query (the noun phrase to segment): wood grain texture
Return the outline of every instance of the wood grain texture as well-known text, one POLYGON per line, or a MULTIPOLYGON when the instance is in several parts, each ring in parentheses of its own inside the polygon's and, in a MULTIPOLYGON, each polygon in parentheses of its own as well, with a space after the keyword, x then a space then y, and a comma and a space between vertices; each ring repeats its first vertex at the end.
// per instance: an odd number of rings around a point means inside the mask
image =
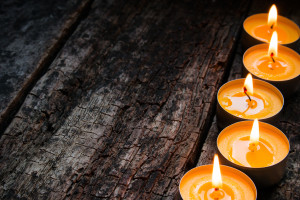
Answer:
POLYGON ((36 0, 14 0, 12 1, 1 1, 0 6, 0 48, 0 105, 0 135, 7 126, 23 102, 28 93, 47 69, 50 64, 83 15, 89 7, 91 0, 78 0, 74 1, 70 0, 65 1, 55 0, 50 2, 45 0, 38 1, 36 0))
MULTIPOLYGON (((209 130, 208 135, 203 145, 197 165, 198 166, 202 165, 211 164, 213 163, 213 155, 218 152, 217 151, 217 143, 216 145, 217 138, 220 132, 220 131, 217 126, 217 125, 216 115, 213 120, 213 122, 209 130)), ((229 76, 226 82, 229 81, 240 78, 242 78, 242 65, 243 65, 242 61, 243 53, 242 46, 243 45, 239 44, 236 51, 235 55, 229 74, 229 76)))
POLYGON ((89 14, 69 39, 46 73, 37 83, 25 100, 21 108, 5 131, 0 141, 0 198, 49 199, 171 199, 178 198, 178 183, 186 169, 194 165, 199 151, 199 147, 211 122, 215 105, 216 90, 222 81, 234 51, 236 41, 249 1, 143 1, 95 1, 89 14))

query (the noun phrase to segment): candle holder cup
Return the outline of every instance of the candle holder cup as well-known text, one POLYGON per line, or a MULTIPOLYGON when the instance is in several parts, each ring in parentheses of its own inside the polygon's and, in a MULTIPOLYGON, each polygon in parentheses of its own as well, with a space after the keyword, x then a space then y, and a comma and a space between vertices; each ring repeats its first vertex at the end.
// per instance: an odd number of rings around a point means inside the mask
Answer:
MULTIPOLYGON (((217 152, 219 156, 221 164, 227 165, 242 171, 243 172, 249 176, 254 182, 256 186, 260 188, 269 187, 273 186, 280 182, 280 181, 283 177, 285 173, 286 166, 288 157, 288 153, 281 161, 270 166, 256 168, 239 165, 229 160, 224 156, 220 150, 218 143, 219 139, 222 135, 222 133, 226 128, 219 134, 219 135, 217 139, 217 152)), ((277 129, 276 133, 281 135, 282 137, 288 145, 288 149, 290 149, 289 142, 287 138, 284 133, 283 134, 280 130, 276 128, 277 129)), ((265 123, 260 122, 259 121, 260 125, 267 126, 272 126, 272 125, 265 123)), ((239 126, 239 122, 226 127, 228 128, 231 126, 239 126)), ((252 121, 243 121, 243 123, 245 122, 252 123, 252 121)))
MULTIPOLYGON (((247 18, 246 19, 243 24, 243 29, 242 33, 241 38, 242 47, 244 51, 251 47, 255 45, 266 43, 268 42, 264 41, 263 41, 256 38, 252 36, 249 32, 246 27, 248 22, 257 18, 260 19, 260 18, 264 18, 267 23, 268 14, 266 13, 259 13, 261 14, 256 14, 252 15, 247 18)), ((282 16, 278 16, 278 22, 287 24, 297 31, 300 37, 300 30, 297 24, 287 18, 282 16)), ((300 43, 299 36, 298 39, 291 41, 287 43, 279 43, 292 49, 296 50, 299 43, 300 43)))
MULTIPOLYGON (((234 82, 239 82, 242 86, 245 79, 235 79, 237 80, 233 80, 226 83, 219 89, 217 97, 217 112, 216 110, 217 123, 218 129, 221 130, 228 126, 232 124, 240 121, 249 120, 249 119, 236 116, 227 111, 220 105, 219 98, 219 94, 222 89, 228 85, 234 84, 234 82)), ((277 88, 270 84, 264 81, 256 79, 253 79, 254 85, 264 85, 264 86, 269 88, 273 91, 282 99, 282 104, 283 102, 282 108, 277 113, 270 117, 264 118, 259 118, 259 120, 273 125, 278 126, 279 124, 281 112, 282 109, 284 104, 284 100, 283 96, 279 90, 277 88)))
MULTIPOLYGON (((254 51, 263 47, 267 49, 269 45, 265 44, 260 44, 249 48, 245 52, 243 56, 243 62, 242 73, 243 77, 246 77, 247 74, 250 73, 252 74, 254 78, 262 80, 267 82, 277 87, 281 92, 285 98, 288 98, 292 96, 300 90, 300 74, 297 76, 293 78, 285 80, 276 80, 278 81, 272 80, 264 79, 257 76, 247 69, 246 65, 245 64, 245 56, 246 58, 249 53, 249 52, 254 51)), ((288 49, 289 48, 281 45, 278 45, 278 47, 279 51, 288 49)), ((300 57, 297 52, 294 51, 290 49, 291 52, 296 55, 297 54, 299 58, 300 58, 300 57)))
MULTIPOLYGON (((253 181, 243 172, 237 169, 230 167, 231 166, 220 165, 221 173, 232 175, 230 176, 233 180, 233 176, 239 177, 239 178, 243 180, 244 183, 242 184, 246 184, 248 188, 247 191, 250 192, 250 191, 253 193, 254 197, 255 200, 257 199, 257 190, 255 185, 253 181)), ((189 178, 194 178, 199 175, 207 171, 212 172, 213 168, 213 165, 203 165, 194 168, 185 173, 185 175, 181 178, 179 186, 179 190, 181 198, 184 200, 190 198, 185 198, 184 190, 184 186, 189 178)))

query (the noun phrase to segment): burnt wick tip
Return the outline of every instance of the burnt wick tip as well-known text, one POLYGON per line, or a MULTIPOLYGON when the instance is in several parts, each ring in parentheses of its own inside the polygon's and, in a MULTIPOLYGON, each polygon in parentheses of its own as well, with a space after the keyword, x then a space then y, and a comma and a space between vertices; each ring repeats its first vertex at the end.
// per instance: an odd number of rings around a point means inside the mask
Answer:
POLYGON ((275 53, 271 52, 270 56, 273 62, 275 63, 274 54, 275 53))
POLYGON ((247 93, 247 89, 248 88, 244 87, 244 92, 248 98, 251 103, 251 98, 250 97, 247 93))
POLYGON ((275 59, 272 57, 271 57, 273 62, 275 63, 275 59))

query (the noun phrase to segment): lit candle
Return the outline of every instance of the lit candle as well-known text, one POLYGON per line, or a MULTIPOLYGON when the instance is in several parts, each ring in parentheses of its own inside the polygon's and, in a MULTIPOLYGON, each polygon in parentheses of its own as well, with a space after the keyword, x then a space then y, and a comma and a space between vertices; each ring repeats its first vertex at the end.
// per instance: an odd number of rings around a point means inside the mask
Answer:
POLYGON ((278 36, 276 31, 274 31, 271 40, 270 44, 264 44, 256 45, 250 48, 245 52, 243 60, 244 66, 244 70, 251 73, 255 76, 259 78, 267 81, 273 84, 278 87, 285 96, 289 96, 294 93, 298 90, 298 86, 300 82, 300 55, 293 50, 283 46, 278 46, 278 36))
POLYGON ((217 155, 214 156, 214 165, 205 165, 194 168, 186 173, 182 178, 179 186, 181 197, 185 200, 224 200, 243 199, 252 200, 256 199, 257 194, 255 185, 249 177, 240 171, 236 169, 226 166, 219 165, 219 160, 217 155))
POLYGON ((278 129, 272 125, 255 120, 254 122, 250 121, 246 121, 238 122, 227 127, 219 134, 217 141, 217 146, 224 163, 237 168, 241 170, 251 177, 258 186, 270 186, 278 183, 284 174, 289 148, 289 142, 285 135, 278 129))
POLYGON ((250 73, 246 79, 239 79, 228 82, 219 89, 217 97, 218 101, 217 110, 217 124, 221 129, 233 123, 247 119, 253 119, 257 118, 270 123, 275 124, 278 122, 279 116, 279 112, 281 111, 284 102, 283 97, 279 90, 267 82, 255 79, 253 81, 250 73))
MULTIPOLYGON (((230 189, 226 189, 226 190, 222 188, 222 179, 220 170, 219 159, 217 155, 215 155, 214 158, 213 170, 212 175, 212 184, 210 187, 208 184, 208 188, 203 188, 204 191, 208 191, 212 189, 212 193, 208 195, 213 198, 211 199, 216 199, 231 198, 232 196, 232 192, 230 189)), ((205 198, 205 195, 204 196, 205 198)))
POLYGON ((245 20, 243 26, 244 30, 242 38, 242 42, 244 47, 249 47, 261 43, 269 43, 271 36, 274 31, 277 31, 279 36, 279 44, 289 45, 293 43, 299 39, 300 34, 300 30, 298 26, 292 21, 284 17, 277 15, 277 9, 275 5, 272 5, 268 14, 266 13, 252 15, 245 20))

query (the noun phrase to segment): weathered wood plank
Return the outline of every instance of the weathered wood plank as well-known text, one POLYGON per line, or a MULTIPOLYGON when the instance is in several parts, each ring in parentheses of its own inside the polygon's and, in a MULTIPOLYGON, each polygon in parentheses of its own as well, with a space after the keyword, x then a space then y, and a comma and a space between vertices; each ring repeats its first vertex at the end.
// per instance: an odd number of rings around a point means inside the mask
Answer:
MULTIPOLYGON (((258 200, 283 200, 281 199, 289 200, 300 199, 300 177, 299 173, 300 159, 299 161, 300 145, 299 135, 300 125, 299 115, 300 109, 299 105, 300 99, 300 92, 292 98, 285 102, 285 106, 283 111, 283 115, 281 119, 280 128, 287 136, 290 142, 290 150, 286 172, 284 178, 278 185, 268 189, 259 189, 258 194, 258 200)), ((201 151, 201 155, 197 165, 211 164, 213 155, 216 151, 216 141, 219 131, 216 125, 216 121, 215 119, 209 131, 208 135, 201 151)), ((300 2, 290 1, 289 4, 281 1, 278 6, 278 10, 284 13, 288 17, 294 20, 298 24, 300 24, 300 16, 297 10, 297 6, 300 2), (288 5, 294 5, 289 7, 288 5)), ((228 80, 232 80, 241 77, 241 71, 243 51, 239 45, 231 70, 228 80)), ((262 3, 255 1, 252 6, 250 13, 256 13, 254 12, 257 8, 262 13, 264 8, 266 11, 270 4, 266 4, 263 6, 258 6, 262 3)), ((297 51, 300 52, 300 46, 298 45, 297 51)))
POLYGON ((56 0, 51 2, 44 0, 39 1, 35 0, 29 0, 23 1, 16 0, 12 1, 1 1, 0 10, 0 47, 1 45, 0 55, 0 135, 19 108, 28 93, 50 64, 61 47, 88 8, 91 1, 89 0, 64 1, 56 0))
MULTIPOLYGON (((216 142, 220 131, 217 126, 216 115, 213 120, 213 122, 209 130, 208 135, 205 141, 201 150, 200 156, 198 161, 197 166, 208 164, 212 164, 214 154, 217 153, 217 147, 216 142)), ((242 77, 242 67, 243 63, 242 62, 243 52, 241 44, 239 44, 231 67, 228 79, 226 82, 232 80, 237 79, 242 77)))
POLYGON ((222 81, 233 51, 236 38, 249 2, 245 0, 241 1, 220 1, 216 2, 204 1, 145 1, 134 2, 128 1, 95 2, 88 17, 79 26, 50 67, 48 72, 41 78, 26 99, 20 110, 0 140, 0 198, 12 198, 81 199, 130 198, 143 199, 172 199, 178 197, 178 183, 185 170, 194 164, 200 142, 211 121, 216 91, 222 81))

